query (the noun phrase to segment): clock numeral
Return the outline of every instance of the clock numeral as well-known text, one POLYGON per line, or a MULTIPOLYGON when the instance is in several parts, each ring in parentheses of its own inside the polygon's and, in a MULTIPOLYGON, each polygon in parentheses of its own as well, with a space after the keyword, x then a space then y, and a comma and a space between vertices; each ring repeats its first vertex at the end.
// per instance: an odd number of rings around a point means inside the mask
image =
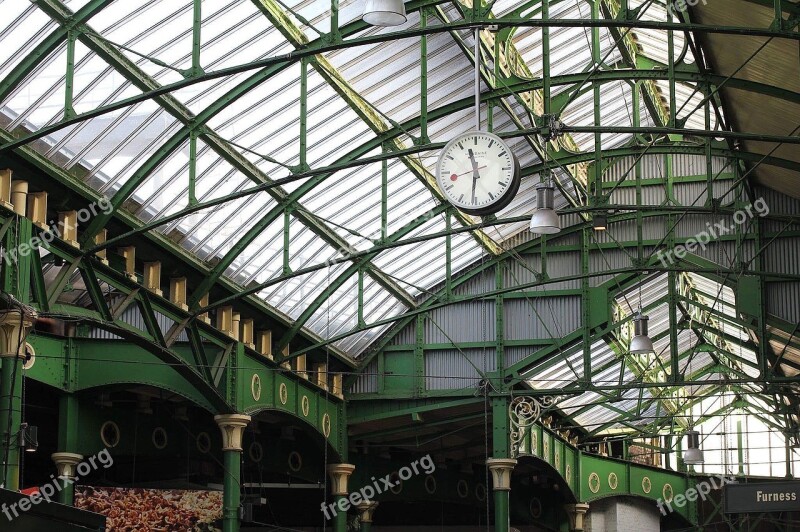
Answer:
POLYGON ((454 159, 452 156, 448 155, 447 158, 451 160, 455 160, 454 159))
POLYGON ((493 200, 495 199, 494 195, 490 192, 489 194, 488 192, 489 197, 493 200))
POLYGON ((445 189, 449 191, 450 190, 455 187, 453 186, 455 185, 450 184, 445 187, 445 189))
POLYGON ((460 194, 462 195, 460 196, 458 201, 461 202, 462 202, 464 198, 464 194, 460 194))
POLYGON ((488 146, 488 148, 491 148, 494 143, 494 140, 491 140, 488 146))
POLYGON ((505 156, 506 154, 505 150, 501 152, 500 152, 499 156, 505 156))
POLYGON ((463 148, 463 144, 459 142, 458 145, 461 150, 465 149, 463 148))

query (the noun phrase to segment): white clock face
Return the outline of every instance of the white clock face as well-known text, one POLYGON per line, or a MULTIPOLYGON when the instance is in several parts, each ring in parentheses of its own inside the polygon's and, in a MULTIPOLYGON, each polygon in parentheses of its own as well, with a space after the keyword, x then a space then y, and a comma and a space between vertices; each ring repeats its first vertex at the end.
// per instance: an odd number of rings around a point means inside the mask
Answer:
POLYGON ((519 185, 519 168, 515 157, 506 144, 498 136, 486 132, 474 131, 460 135, 447 143, 439 157, 436 169, 437 182, 446 199, 457 208, 465 212, 475 214, 485 214, 496 212, 506 206, 516 193, 519 185))

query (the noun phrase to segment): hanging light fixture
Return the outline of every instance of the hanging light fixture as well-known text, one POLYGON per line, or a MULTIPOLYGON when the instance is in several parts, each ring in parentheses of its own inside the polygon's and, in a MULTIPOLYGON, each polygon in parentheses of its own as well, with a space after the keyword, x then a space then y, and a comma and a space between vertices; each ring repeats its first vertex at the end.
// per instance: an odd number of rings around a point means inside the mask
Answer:
POLYGON ((593 227, 595 231, 605 231, 607 228, 607 214, 604 212, 597 212, 593 214, 592 219, 593 227))
POLYGON ((641 307, 640 307, 633 319, 634 325, 634 336, 631 341, 629 351, 634 354, 645 354, 654 352, 654 349, 652 341, 648 335, 648 323, 649 317, 643 314, 641 307))
POLYGON ((374 26, 397 26, 405 23, 407 20, 406 12, 403 0, 367 0, 362 17, 363 21, 374 26))
POLYGON ((554 234, 560 232, 560 226, 558 216, 554 209, 554 188, 550 180, 548 179, 536 185, 537 195, 537 208, 531 219, 530 226, 530 231, 534 233, 543 234, 554 234))
POLYGON ((687 447, 684 453, 684 461, 686 464, 693 465, 701 464, 704 462, 703 453, 699 446, 700 444, 700 435, 698 431, 691 429, 685 432, 687 439, 687 447))
POLYGON ((18 438, 19 436, 18 446, 26 452, 35 452, 38 447, 38 427, 29 425, 26 423, 21 423, 18 438))

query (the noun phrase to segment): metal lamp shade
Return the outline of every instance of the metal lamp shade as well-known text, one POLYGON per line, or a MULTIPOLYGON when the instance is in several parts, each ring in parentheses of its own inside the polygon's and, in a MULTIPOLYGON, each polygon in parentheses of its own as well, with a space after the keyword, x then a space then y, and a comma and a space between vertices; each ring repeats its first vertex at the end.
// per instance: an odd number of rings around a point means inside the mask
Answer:
POLYGON ((629 351, 635 354, 645 354, 654 352, 653 344, 648 335, 648 323, 649 317, 638 312, 634 319, 634 336, 631 341, 629 351))
POLYGON ((362 19, 367 23, 374 26, 397 26, 405 23, 407 19, 404 3, 402 0, 367 0, 365 6, 362 19))
POLYGON ((597 231, 605 231, 607 228, 607 215, 603 213, 595 213, 592 219, 593 225, 593 229, 597 231))
POLYGON ((553 198, 554 187, 548 183, 540 183, 536 186, 537 190, 537 208, 532 216, 530 226, 530 231, 534 233, 543 234, 554 234, 560 232, 560 225, 558 216, 553 207, 554 203, 553 198))
POLYGON ((687 448, 684 453, 684 463, 691 465, 702 464, 704 460, 702 451, 699 447, 699 431, 691 430, 685 433, 687 438, 687 448))

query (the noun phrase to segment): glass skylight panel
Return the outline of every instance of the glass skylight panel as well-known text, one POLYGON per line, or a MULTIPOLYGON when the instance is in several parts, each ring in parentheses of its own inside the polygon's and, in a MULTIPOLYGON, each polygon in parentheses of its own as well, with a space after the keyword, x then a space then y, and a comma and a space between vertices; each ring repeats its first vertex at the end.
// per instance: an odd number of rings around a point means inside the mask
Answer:
POLYGON ((34 4, 22 1, 5 1, 2 6, 3 16, 0 20, 0 79, 4 79, 12 70, 30 54, 32 50, 46 38, 57 26, 51 19, 34 4))

